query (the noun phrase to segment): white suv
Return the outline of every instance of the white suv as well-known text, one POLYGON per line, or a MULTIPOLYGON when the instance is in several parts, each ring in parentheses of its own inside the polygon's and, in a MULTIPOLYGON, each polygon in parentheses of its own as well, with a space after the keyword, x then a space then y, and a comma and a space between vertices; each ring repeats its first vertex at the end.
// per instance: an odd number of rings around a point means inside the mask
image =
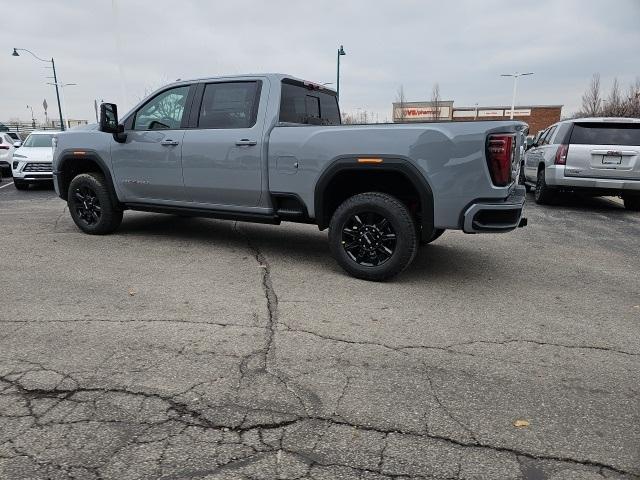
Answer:
POLYGON ((26 190, 29 184, 44 181, 52 181, 52 166, 53 152, 52 141, 55 133, 48 131, 33 131, 25 140, 20 148, 14 152, 11 166, 14 184, 17 190, 26 190))
POLYGON ((19 143, 19 140, 14 139, 13 135, 8 132, 0 132, 0 178, 5 171, 10 175, 11 163, 13 155, 16 148, 19 143))
POLYGON ((551 203, 558 191, 578 191, 597 196, 620 196, 628 210, 640 211, 640 119, 626 118, 582 118, 563 121, 550 126, 527 151, 521 168, 520 183, 525 185, 528 190, 535 185, 535 199, 538 204, 551 203))

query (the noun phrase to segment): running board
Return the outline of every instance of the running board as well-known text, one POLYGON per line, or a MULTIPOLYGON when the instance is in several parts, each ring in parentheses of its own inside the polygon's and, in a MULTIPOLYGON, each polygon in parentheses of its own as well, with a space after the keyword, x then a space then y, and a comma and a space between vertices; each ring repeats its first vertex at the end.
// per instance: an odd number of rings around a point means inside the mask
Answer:
POLYGON ((201 208, 179 207, 152 204, 130 203, 124 203, 125 209, 156 213, 171 214, 198 217, 213 218, 227 220, 236 220, 256 223, 275 224, 280 224, 281 220, 279 217, 271 214, 262 214, 246 212, 237 212, 225 210, 205 209, 201 208))

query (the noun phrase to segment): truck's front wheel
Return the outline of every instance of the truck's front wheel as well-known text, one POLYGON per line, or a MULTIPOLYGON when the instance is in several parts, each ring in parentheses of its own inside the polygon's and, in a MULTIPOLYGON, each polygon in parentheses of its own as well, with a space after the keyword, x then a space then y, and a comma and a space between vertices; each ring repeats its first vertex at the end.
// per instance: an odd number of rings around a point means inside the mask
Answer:
POLYGON ((370 192, 355 195, 342 203, 335 212, 330 223, 329 241, 332 254, 337 261, 347 272, 355 277, 367 280, 379 281, 388 279, 402 272, 413 261, 418 248, 416 229, 410 212, 399 200, 386 193, 370 192))
POLYGON ((98 173, 85 173, 77 175, 71 182, 68 191, 68 207, 75 224, 85 233, 98 235, 111 233, 118 228, 122 220, 123 212, 114 207, 108 187, 103 176, 98 173))

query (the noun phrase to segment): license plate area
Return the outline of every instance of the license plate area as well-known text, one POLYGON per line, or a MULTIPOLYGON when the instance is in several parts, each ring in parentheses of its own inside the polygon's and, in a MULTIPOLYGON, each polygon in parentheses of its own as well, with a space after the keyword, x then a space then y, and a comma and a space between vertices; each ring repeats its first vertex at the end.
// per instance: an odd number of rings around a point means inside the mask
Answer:
POLYGON ((621 164, 622 156, 620 155, 603 155, 602 158, 602 164, 605 165, 619 165, 621 164))

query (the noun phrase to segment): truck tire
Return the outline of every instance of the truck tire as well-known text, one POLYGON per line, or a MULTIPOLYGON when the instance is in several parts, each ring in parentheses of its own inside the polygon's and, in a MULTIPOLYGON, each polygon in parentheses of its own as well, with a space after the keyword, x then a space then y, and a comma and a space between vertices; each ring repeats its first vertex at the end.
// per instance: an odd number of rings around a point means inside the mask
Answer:
POLYGON ((75 223, 84 233, 99 235, 111 233, 117 229, 121 223, 123 215, 122 211, 115 208, 107 185, 103 175, 92 172, 77 175, 70 183, 68 191, 68 208, 75 223))
POLYGON ((355 195, 344 201, 333 214, 329 228, 329 242, 332 255, 343 269, 356 278, 374 281, 382 281, 397 275, 410 265, 416 255, 418 244, 415 225, 411 215, 405 205, 391 195, 377 192, 369 192, 355 195))
POLYGON ((20 191, 27 190, 29 187, 29 183, 22 180, 16 179, 14 179, 14 185, 17 190, 22 190, 20 191))
POLYGON ((545 179, 545 169, 541 168, 538 172, 536 187, 534 195, 536 203, 544 205, 552 203, 555 199, 556 195, 556 191, 548 186, 547 185, 545 179))
POLYGON ((623 199, 624 205, 627 210, 634 211, 640 211, 640 196, 623 196, 623 199))

